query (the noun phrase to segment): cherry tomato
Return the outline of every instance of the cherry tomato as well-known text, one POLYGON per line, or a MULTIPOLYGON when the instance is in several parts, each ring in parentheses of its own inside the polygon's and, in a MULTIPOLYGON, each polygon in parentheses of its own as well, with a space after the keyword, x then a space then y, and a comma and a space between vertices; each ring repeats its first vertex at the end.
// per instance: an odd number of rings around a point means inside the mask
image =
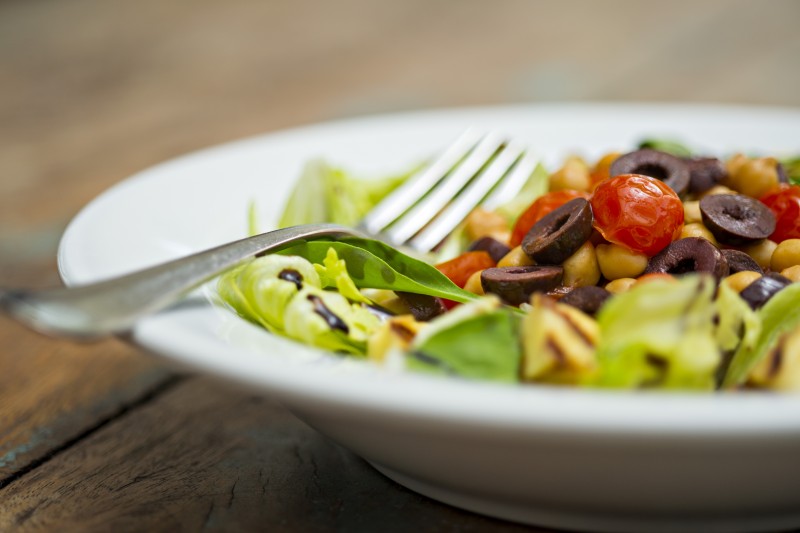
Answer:
POLYGON ((800 238, 800 186, 795 185, 781 184, 777 188, 773 189, 760 198, 761 202, 768 206, 775 215, 776 219, 776 229, 770 237, 771 240, 779 243, 787 239, 800 238))
POLYGON ((533 226, 537 222, 546 215, 569 201, 579 197, 589 199, 589 194, 581 191, 566 189, 547 193, 541 196, 530 205, 527 209, 517 220, 513 229, 509 244, 512 248, 520 245, 523 239, 533 226))
POLYGON ((684 214, 682 202, 675 192, 661 181, 645 176, 633 174, 625 174, 608 179, 598 185, 591 200, 595 226, 608 241, 621 245, 650 256, 654 255, 680 236, 684 220, 684 214))
POLYGON ((480 270, 496 266, 495 262, 487 252, 483 251, 468 251, 446 262, 436 265, 437 269, 444 274, 455 284, 461 288, 463 288, 472 274, 480 270))

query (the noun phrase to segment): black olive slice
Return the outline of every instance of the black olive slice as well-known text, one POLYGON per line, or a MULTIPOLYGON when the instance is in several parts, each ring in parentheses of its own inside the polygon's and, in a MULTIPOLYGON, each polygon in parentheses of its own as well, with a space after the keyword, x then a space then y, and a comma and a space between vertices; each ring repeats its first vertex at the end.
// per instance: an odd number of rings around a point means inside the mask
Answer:
POLYGON ((690 173, 689 191, 693 193, 701 193, 706 191, 719 184, 727 175, 727 171, 723 162, 717 158, 711 157, 705 157, 686 160, 690 173))
POLYGON ((703 223, 720 243, 736 246, 746 244, 769 237, 775 229, 776 221, 775 216, 769 208, 758 200, 742 194, 724 194, 705 196, 699 203, 703 223))
POLYGON ((575 288, 562 298, 559 301, 577 308, 585 313, 589 315, 594 316, 600 308, 611 295, 610 291, 598 286, 585 286, 575 288))
POLYGON ((655 256, 651 258, 644 273, 667 273, 677 275, 695 272, 704 272, 713 274, 719 280, 730 272, 725 258, 718 248, 705 239, 697 237, 689 237, 672 242, 655 256))
POLYGON ((481 283, 485 292, 496 294, 505 302, 511 305, 518 305, 528 302, 534 292, 547 292, 560 285, 563 277, 563 268, 558 266, 536 266, 508 267, 501 267, 485 269, 481 274, 481 283))
POLYGON ((725 249, 720 251, 728 262, 729 270, 729 275, 731 275, 743 271, 751 271, 763 274, 763 271, 757 262, 750 256, 746 253, 738 250, 725 249))
POLYGON ((441 299, 433 296, 419 294, 399 291, 395 291, 398 297, 402 301, 407 305, 413 317, 418 321, 428 321, 440 315, 444 314, 447 310, 441 299))
POLYGON ((486 251, 494 261, 498 262, 506 255, 510 252, 510 247, 503 243, 491 237, 487 236, 474 241, 468 248, 469 251, 486 251))
POLYGON ((612 177, 624 174, 637 174, 651 177, 662 181, 680 196, 684 195, 688 189, 690 181, 690 170, 688 164, 683 160, 670 154, 650 149, 641 149, 621 156, 614 161, 609 169, 612 177))
POLYGON ((770 273, 759 278, 751 283, 740 292, 740 296, 755 310, 761 307, 775 294, 793 282, 791 280, 777 273, 770 273))
POLYGON ((535 224, 524 238, 521 245, 523 251, 537 263, 554 265, 562 263, 577 251, 590 237, 593 229, 591 208, 589 202, 582 198, 575 198, 546 215, 535 224))

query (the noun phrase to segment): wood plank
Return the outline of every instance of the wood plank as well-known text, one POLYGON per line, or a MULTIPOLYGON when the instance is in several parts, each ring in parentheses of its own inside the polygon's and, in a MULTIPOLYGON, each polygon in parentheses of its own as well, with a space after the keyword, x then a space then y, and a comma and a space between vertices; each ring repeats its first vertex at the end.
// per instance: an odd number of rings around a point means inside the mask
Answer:
POLYGON ((32 531, 37 530, 170 531, 179 530, 244 531, 371 531, 394 532, 422 530, 517 532, 531 529, 461 511, 412 493, 380 475, 359 458, 313 431, 277 404, 243 391, 224 388, 208 378, 195 378, 182 383, 149 404, 123 416, 1 491, 0 530, 32 531))
POLYGON ((171 381, 174 375, 168 368, 120 341, 112 340, 89 345, 76 344, 49 339, 28 331, 4 317, 0 317, 0 403, 0 486, 42 460, 65 443, 80 436, 171 381))

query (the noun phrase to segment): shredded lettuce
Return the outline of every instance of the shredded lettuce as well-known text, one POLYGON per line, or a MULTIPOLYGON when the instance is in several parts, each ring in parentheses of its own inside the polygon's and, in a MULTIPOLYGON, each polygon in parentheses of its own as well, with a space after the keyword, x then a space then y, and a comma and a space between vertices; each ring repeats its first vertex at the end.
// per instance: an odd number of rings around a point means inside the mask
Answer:
POLYGON ((646 387, 697 389, 713 389, 715 385, 715 373, 722 358, 715 337, 714 319, 716 311, 713 298, 715 284, 713 279, 700 275, 688 275, 676 281, 655 281, 637 286, 627 293, 618 294, 604 305, 598 316, 600 335, 597 354, 600 370, 597 384, 608 387, 633 388, 646 387))
POLYGON ((800 326, 800 283, 793 283, 775 294, 756 314, 760 327, 755 333, 753 338, 742 344, 735 354, 723 383, 724 387, 735 387, 745 382, 750 372, 775 344, 781 335, 795 328, 800 326))
POLYGON ((333 167, 321 160, 313 160, 306 165, 287 202, 279 221, 279 227, 286 227, 303 224, 325 222, 330 222, 354 226, 382 199, 409 177, 410 172, 374 180, 358 179, 341 169, 333 167))
POLYGON ((222 275, 217 282, 217 290, 221 298, 242 317, 269 330, 320 348, 360 355, 366 354, 367 339, 380 325, 379 319, 362 306, 370 301, 361 295, 347 274, 346 267, 334 252, 327 257, 327 265, 315 265, 301 257, 275 254, 255 259, 222 275), (345 288, 341 292, 325 291, 318 270, 324 274, 324 284, 345 288))
POLYGON ((281 277, 282 272, 293 271, 298 274, 301 285, 321 288, 319 276, 311 263, 302 258, 277 255, 268 255, 251 261, 222 275, 217 282, 217 290, 222 299, 236 311, 239 315, 272 331, 284 331, 284 311, 289 302, 299 290, 298 285, 281 277))
POLYGON ((335 288, 340 293, 348 299, 355 302, 370 303, 370 300, 363 296, 359 291, 347 270, 346 262, 339 258, 335 248, 329 246, 326 256, 321 264, 315 263, 314 267, 319 276, 323 288, 335 288))

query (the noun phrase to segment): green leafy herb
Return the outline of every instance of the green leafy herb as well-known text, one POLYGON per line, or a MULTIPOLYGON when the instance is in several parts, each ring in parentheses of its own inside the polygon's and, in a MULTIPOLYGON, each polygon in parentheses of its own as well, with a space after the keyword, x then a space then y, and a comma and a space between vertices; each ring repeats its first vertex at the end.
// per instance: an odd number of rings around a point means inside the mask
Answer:
POLYGON ((430 295, 460 302, 465 302, 476 299, 476 295, 459 288, 433 266, 404 254, 388 245, 374 240, 349 237, 335 241, 319 240, 303 242, 281 251, 285 255, 294 255, 302 257, 313 263, 323 264, 330 248, 334 249, 338 257, 346 262, 348 274, 358 288, 367 288, 384 289, 430 295))
POLYGON ((458 308, 450 313, 433 321, 428 328, 420 333, 411 348, 406 360, 409 369, 439 374, 453 375, 467 378, 491 380, 505 382, 515 382, 519 380, 519 367, 522 354, 518 333, 519 318, 493 301, 484 299, 458 308))

